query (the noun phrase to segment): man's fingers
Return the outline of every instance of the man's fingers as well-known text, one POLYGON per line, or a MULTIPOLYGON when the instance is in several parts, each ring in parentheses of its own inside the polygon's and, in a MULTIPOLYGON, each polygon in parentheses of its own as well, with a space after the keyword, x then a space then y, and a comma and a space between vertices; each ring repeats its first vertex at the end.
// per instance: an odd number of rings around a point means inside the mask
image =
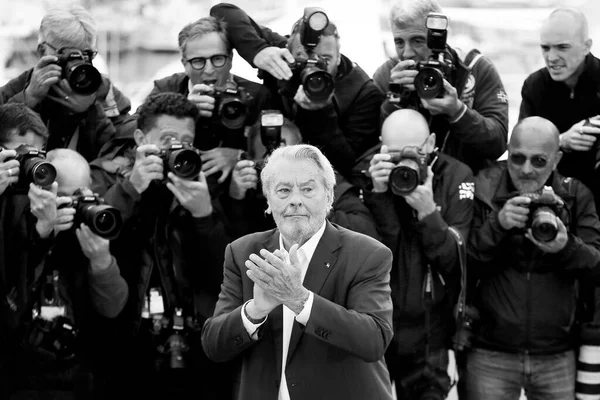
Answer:
POLYGON ((41 57, 36 65, 37 68, 42 68, 50 65, 53 64, 60 70, 60 66, 57 65, 58 58, 56 56, 52 55, 46 55, 41 57))
POLYGON ((289 253, 290 261, 293 266, 297 268, 301 267, 300 266, 300 261, 298 251, 299 245, 296 243, 291 246, 289 253))
MULTIPOLYGON (((584 143, 590 143, 590 144, 594 143, 597 139, 595 136, 584 134, 577 135, 579 136, 572 138, 575 140, 573 141, 578 141, 584 143)), ((594 128, 592 129, 597 130, 600 135, 600 129, 594 128)))
MULTIPOLYGON (((150 158, 151 153, 152 154, 157 154, 161 151, 160 150, 157 145, 151 144, 145 144, 138 146, 136 150, 136 160, 141 160, 146 158, 150 158)), ((160 160, 160 158, 156 156, 153 156, 157 159, 160 160)))
POLYGON ((264 249, 260 251, 262 258, 258 255, 253 253, 249 256, 249 260, 253 263, 263 272, 271 277, 279 274, 279 268, 274 264, 281 263, 281 260, 280 260, 264 249))
POLYGON ((249 269, 246 272, 246 274, 249 278, 250 279, 263 290, 267 293, 271 291, 271 289, 268 284, 268 283, 258 277, 256 273, 249 269))
POLYGON ((289 63, 293 63, 295 60, 293 56, 287 48, 283 48, 281 53, 284 59, 289 63))

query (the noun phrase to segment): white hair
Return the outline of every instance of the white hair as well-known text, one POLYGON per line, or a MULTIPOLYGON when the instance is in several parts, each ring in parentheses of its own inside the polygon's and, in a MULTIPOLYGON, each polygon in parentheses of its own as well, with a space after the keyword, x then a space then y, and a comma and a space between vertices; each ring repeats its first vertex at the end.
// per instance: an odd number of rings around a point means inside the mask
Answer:
POLYGON ((89 11, 80 5, 73 4, 67 7, 60 7, 51 9, 42 19, 38 36, 38 43, 47 42, 58 49, 64 47, 88 48, 95 50, 97 45, 97 25, 89 11))
POLYGON ((298 161, 305 160, 310 162, 318 168, 322 175, 322 180, 327 196, 327 213, 331 210, 334 198, 334 191, 336 180, 334 170, 330 162, 318 148, 314 146, 306 144, 297 144, 288 146, 280 147, 274 150, 272 154, 266 159, 261 174, 261 178, 263 193, 268 198, 269 190, 271 186, 276 162, 280 160, 296 160, 298 161))
POLYGON ((397 27, 403 29, 410 25, 423 21, 429 13, 435 12, 439 13, 444 12, 436 0, 396 0, 391 9, 389 15, 391 27, 397 27))

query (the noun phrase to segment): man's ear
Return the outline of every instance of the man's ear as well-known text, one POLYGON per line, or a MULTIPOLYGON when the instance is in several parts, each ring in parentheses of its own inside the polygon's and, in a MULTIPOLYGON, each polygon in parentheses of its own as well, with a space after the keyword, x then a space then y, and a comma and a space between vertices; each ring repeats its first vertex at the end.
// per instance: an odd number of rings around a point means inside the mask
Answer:
POLYGON ((145 135, 140 129, 136 129, 134 132, 134 138, 137 146, 139 146, 145 144, 146 144, 146 140, 145 135))
POLYGON ((562 151, 558 151, 555 156, 553 169, 551 170, 555 171, 563 155, 563 153, 562 151))
POLYGON ((585 51, 586 55, 589 54, 591 48, 593 43, 593 40, 590 38, 588 38, 584 43, 585 48, 586 52, 585 51))
POLYGON ((423 151, 427 154, 431 154, 435 150, 436 144, 436 137, 435 133, 431 133, 425 141, 422 146, 423 151))

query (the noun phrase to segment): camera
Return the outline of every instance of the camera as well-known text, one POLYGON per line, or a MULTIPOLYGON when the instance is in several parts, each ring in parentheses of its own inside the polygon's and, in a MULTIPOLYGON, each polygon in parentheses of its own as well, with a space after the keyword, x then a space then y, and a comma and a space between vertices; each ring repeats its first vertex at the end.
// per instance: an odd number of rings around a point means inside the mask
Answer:
POLYGON ((409 106, 412 93, 407 87, 399 83, 389 82, 389 89, 386 95, 389 102, 403 108, 407 108, 409 106))
POLYGON ((434 369, 429 363, 425 363, 424 365, 420 366, 408 376, 401 380, 400 384, 410 394, 409 398, 417 400, 445 400, 451 387, 450 379, 445 371, 439 371, 434 369))
POLYGON ((173 314, 171 327, 168 319, 163 318, 160 329, 154 332, 160 343, 157 348, 158 357, 156 361, 157 370, 174 369, 182 369, 189 366, 189 362, 187 355, 190 350, 190 345, 188 339, 188 335, 193 332, 199 332, 202 325, 191 316, 184 318, 183 312, 182 308, 175 308, 173 314))
POLYGON ((102 83, 101 73, 92 65, 91 56, 85 55, 81 50, 75 49, 65 48, 60 51, 57 63, 62 69, 62 77, 68 81, 70 86, 75 92, 86 95, 96 92, 102 83))
POLYGON ((13 158, 20 162, 20 171, 19 182, 22 185, 28 185, 30 182, 43 187, 51 185, 55 181, 57 173, 55 167, 50 163, 45 160, 46 152, 24 144, 15 149, 17 155, 13 158))
POLYGON ((281 145, 282 141, 282 133, 281 133, 284 120, 282 113, 277 110, 262 110, 260 117, 260 129, 261 141, 266 150, 266 155, 270 154, 281 145))
POLYGON ((555 239, 558 233, 558 215, 561 215, 564 205, 563 201, 554 192, 551 187, 545 186, 540 194, 525 194, 523 195, 531 198, 529 205, 529 217, 525 228, 531 228, 533 238, 541 242, 549 242, 555 239))
POLYGON ((164 173, 164 178, 166 181, 168 172, 173 172, 177 177, 188 180, 192 180, 196 178, 201 171, 202 166, 202 162, 200 154, 198 150, 190 144, 172 140, 168 146, 168 147, 161 149, 158 155, 163 161, 164 173))
POLYGON ((428 30, 427 39, 427 45, 432 53, 427 61, 416 63, 416 69, 418 72, 414 80, 414 85, 418 95, 422 99, 442 98, 444 95, 444 81, 445 77, 450 75, 454 67, 452 63, 445 60, 444 56, 446 48, 448 19, 445 15, 438 13, 429 13, 426 20, 426 26, 428 30))
POLYGON ((472 347, 472 340, 474 333, 475 326, 480 319, 480 315, 478 309, 469 305, 465 305, 464 309, 456 311, 456 331, 453 338, 454 347, 456 351, 463 351, 472 347))
POLYGON ((289 65, 293 75, 288 81, 283 80, 279 82, 281 93, 287 97, 294 97, 298 89, 299 85, 302 85, 307 97, 312 101, 323 101, 329 98, 334 90, 334 81, 332 76, 327 71, 328 62, 319 56, 315 55, 309 58, 296 58, 294 62, 289 65))
POLYGON ((39 289, 39 299, 34 305, 32 311, 32 320, 24 337, 24 346, 45 360, 69 360, 75 358, 78 336, 78 332, 72 320, 67 314, 67 310, 61 298, 59 290, 59 273, 56 269, 52 274, 46 276, 46 281, 39 289))
POLYGON ((390 187, 394 195, 408 195, 420 185, 424 183, 427 176, 427 170, 429 163, 429 156, 423 152, 421 148, 417 146, 407 146, 400 152, 390 152, 391 158, 389 161, 397 165, 391 172, 389 178, 390 187))
POLYGON ((212 95, 215 99, 214 116, 219 119, 222 125, 229 129, 238 129, 243 127, 246 121, 248 113, 248 109, 252 96, 242 87, 236 88, 214 88, 214 91, 212 95))
POLYGON ((107 239, 116 239, 123 224, 123 220, 119 210, 104 203, 104 199, 95 194, 90 196, 83 195, 79 190, 71 197, 71 203, 62 205, 58 208, 72 207, 76 210, 74 218, 74 222, 73 226, 78 226, 82 223, 86 224, 90 229, 93 232, 97 235, 107 239))

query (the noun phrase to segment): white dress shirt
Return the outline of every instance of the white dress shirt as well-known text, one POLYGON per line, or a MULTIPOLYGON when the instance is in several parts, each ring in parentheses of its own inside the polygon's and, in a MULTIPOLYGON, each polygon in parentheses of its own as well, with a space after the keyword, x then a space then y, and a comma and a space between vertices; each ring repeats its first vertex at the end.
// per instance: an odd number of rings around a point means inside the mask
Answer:
MULTIPOLYGON (((278 400, 290 400, 285 373, 288 351, 293 325, 294 319, 303 325, 307 323, 311 313, 314 296, 313 292, 309 292, 309 296, 301 312, 297 315, 285 305, 283 307, 283 335, 281 379, 278 400)), ((325 230, 326 225, 325 221, 321 228, 306 242, 297 251, 301 269, 301 279, 303 281, 315 250, 325 230)), ((251 337, 256 340, 258 328, 265 323, 266 319, 258 324, 254 324, 248 320, 245 315, 245 308, 248 302, 246 302, 241 310, 243 325, 251 337)), ((290 264, 289 254, 285 249, 281 233, 279 241, 281 251, 285 257, 285 262, 290 264)))

